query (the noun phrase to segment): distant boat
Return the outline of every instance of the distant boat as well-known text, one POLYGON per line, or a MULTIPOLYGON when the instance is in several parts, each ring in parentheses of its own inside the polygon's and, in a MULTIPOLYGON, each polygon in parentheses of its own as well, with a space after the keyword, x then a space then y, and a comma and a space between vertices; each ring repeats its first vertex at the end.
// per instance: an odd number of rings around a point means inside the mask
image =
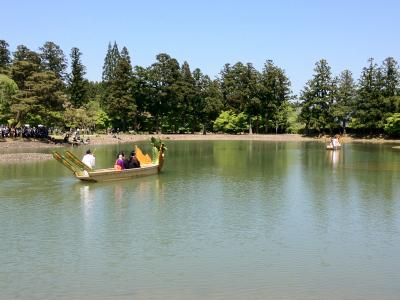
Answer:
POLYGON ((329 150, 337 150, 341 149, 341 145, 342 146, 339 141, 339 138, 336 137, 332 139, 330 143, 326 145, 326 149, 329 150))
POLYGON ((340 144, 335 146, 334 146, 330 144, 326 145, 326 150, 337 150, 341 149, 341 145, 340 144))
POLYGON ((64 156, 57 152, 53 152, 53 157, 71 171, 72 171, 76 178, 82 181, 87 181, 96 182, 122 180, 158 174, 162 169, 164 162, 165 145, 161 143, 159 149, 154 149, 155 155, 153 160, 148 154, 144 155, 140 149, 136 146, 136 156, 140 162, 141 167, 137 168, 118 170, 111 168, 93 170, 78 159, 74 154, 69 151, 65 151, 64 156))

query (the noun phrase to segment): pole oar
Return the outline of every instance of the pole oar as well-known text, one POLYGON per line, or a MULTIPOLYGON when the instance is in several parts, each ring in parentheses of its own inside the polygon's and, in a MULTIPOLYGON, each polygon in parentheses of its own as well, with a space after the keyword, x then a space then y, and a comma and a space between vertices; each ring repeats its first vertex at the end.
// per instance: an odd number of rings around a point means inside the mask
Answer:
POLYGON ((74 173, 78 173, 82 171, 83 170, 79 169, 75 166, 68 160, 60 154, 57 152, 53 152, 53 156, 57 161, 61 163, 71 171, 74 173))
POLYGON ((78 159, 73 153, 68 150, 64 152, 67 159, 68 158, 72 164, 76 165, 79 168, 88 171, 92 171, 92 168, 91 168, 78 159))

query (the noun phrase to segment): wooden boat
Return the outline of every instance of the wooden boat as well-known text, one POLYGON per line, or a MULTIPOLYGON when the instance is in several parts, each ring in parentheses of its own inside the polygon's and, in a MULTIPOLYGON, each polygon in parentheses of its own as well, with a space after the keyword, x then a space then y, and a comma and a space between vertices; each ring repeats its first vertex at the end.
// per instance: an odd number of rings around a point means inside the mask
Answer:
POLYGON ((339 143, 339 139, 336 135, 335 139, 334 137, 329 144, 326 144, 326 150, 337 150, 341 149, 341 145, 342 146, 340 142, 339 143))
POLYGON ((334 146, 330 144, 326 145, 326 150, 337 150, 341 149, 341 145, 334 146))
POLYGON ((76 178, 82 181, 100 182, 101 181, 110 181, 127 179, 158 174, 162 169, 164 162, 164 158, 165 148, 164 144, 160 144, 159 150, 153 146, 153 160, 148 154, 144 155, 140 149, 136 146, 136 156, 140 162, 141 166, 140 168, 127 169, 123 170, 118 170, 111 168, 93 170, 78 159, 74 154, 69 151, 65 151, 63 156, 57 152, 53 152, 53 157, 71 171, 72 171, 76 178))

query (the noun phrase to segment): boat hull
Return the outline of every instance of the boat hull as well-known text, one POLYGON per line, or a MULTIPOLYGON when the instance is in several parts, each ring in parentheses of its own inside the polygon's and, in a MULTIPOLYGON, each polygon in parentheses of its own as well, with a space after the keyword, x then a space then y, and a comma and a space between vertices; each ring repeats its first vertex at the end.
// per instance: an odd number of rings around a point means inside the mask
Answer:
POLYGON ((340 150, 341 148, 341 146, 328 146, 330 145, 326 146, 326 150, 340 150))
POLYGON ((128 169, 122 170, 116 170, 112 168, 95 170, 94 171, 75 173, 76 178, 80 179, 81 181, 98 182, 112 181, 128 179, 158 174, 159 170, 158 165, 154 164, 150 164, 148 165, 144 165, 139 168, 128 169))

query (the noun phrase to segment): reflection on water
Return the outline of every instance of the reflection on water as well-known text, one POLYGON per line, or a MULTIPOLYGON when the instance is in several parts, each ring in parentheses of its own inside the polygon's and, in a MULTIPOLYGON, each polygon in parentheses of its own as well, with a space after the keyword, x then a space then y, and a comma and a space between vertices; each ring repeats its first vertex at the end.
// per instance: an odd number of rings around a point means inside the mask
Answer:
MULTIPOLYGON (((233 142, 227 141, 197 142, 169 142, 165 171, 160 175, 122 181, 90 184, 78 182, 55 161, 32 166, 11 166, 10 172, 0 171, 0 299, 274 299, 397 299, 400 292, 398 287, 400 263, 400 157, 395 150, 380 145, 348 144, 339 151, 327 151, 318 143, 299 143, 233 142)), ((95 152, 99 167, 108 166, 121 146, 100 147, 95 152)))
POLYGON ((336 167, 339 161, 340 151, 341 150, 331 150, 327 152, 330 154, 330 159, 332 163, 333 167, 336 167))
POLYGON ((94 194, 92 193, 90 193, 90 189, 89 185, 85 185, 83 183, 81 187, 80 185, 80 194, 83 210, 84 208, 84 215, 86 220, 90 214, 91 211, 94 204, 94 194))

